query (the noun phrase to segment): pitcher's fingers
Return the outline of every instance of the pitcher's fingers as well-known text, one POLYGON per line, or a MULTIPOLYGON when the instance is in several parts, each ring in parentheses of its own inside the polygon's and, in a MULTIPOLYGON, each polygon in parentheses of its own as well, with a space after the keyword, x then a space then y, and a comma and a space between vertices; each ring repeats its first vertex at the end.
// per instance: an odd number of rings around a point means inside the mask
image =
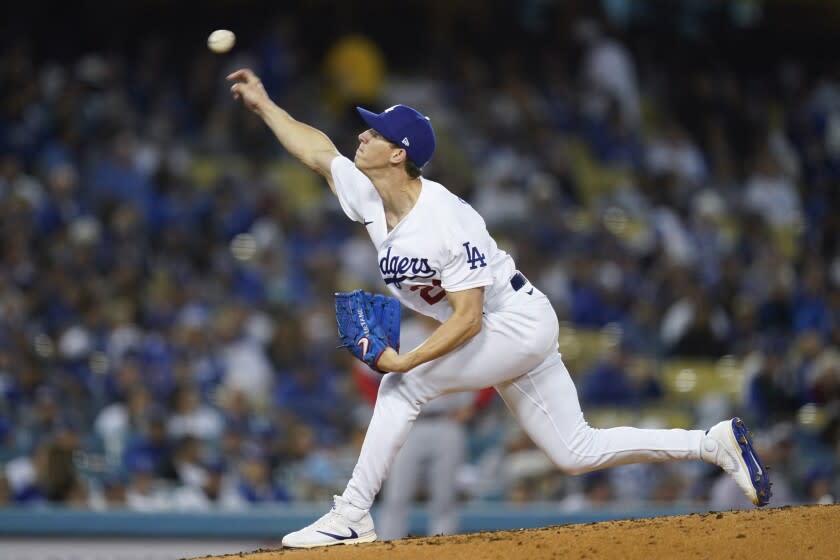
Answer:
POLYGON ((249 68, 245 68, 236 71, 228 75, 226 79, 230 81, 236 80, 248 82, 252 81, 257 78, 254 73, 249 68))

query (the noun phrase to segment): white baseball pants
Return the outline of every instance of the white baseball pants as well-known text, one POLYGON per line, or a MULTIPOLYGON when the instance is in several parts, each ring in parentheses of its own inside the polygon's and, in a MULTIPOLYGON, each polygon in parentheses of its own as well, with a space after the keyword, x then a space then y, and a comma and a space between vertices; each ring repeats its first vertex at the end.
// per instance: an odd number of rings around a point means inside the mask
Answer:
POLYGON ((423 404, 442 394, 494 386, 527 434, 564 473, 577 474, 624 464, 700 459, 701 430, 647 430, 625 427, 593 430, 584 419, 574 385, 557 349, 559 327, 556 315, 548 299, 529 284, 518 291, 511 291, 500 310, 485 313, 482 332, 454 351, 404 374, 394 373, 385 375, 381 383, 372 418, 353 474, 343 495, 352 505, 369 510, 393 462, 423 404))

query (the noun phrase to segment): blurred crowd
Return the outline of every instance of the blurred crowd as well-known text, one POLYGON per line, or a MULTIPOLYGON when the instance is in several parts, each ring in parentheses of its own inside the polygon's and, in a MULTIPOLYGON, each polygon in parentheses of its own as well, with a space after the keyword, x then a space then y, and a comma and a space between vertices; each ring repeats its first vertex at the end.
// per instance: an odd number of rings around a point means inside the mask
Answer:
MULTIPOLYGON (((749 74, 720 55, 676 70, 657 50, 639 48, 601 20, 578 18, 551 40, 511 47, 491 59, 452 32, 443 57, 429 56, 420 67, 404 64, 370 34, 337 35, 323 52, 313 52, 283 21, 224 58, 191 44, 151 37, 126 50, 98 50, 50 59, 24 41, 0 51, 0 437, 0 506, 58 504, 99 509, 126 507, 142 511, 248 507, 253 504, 326 499, 342 489, 352 470, 371 410, 350 381, 351 357, 336 348, 332 293, 347 288, 384 291, 365 229, 346 220, 323 181, 285 154, 261 122, 231 100, 223 76, 242 65, 255 68, 275 100, 299 119, 324 129, 349 156, 362 126, 352 110, 357 103, 379 110, 398 102, 416 106, 431 117, 438 134, 438 152, 423 173, 471 202, 524 273, 547 294, 571 329, 617 331, 620 342, 610 352, 572 368, 584 409, 657 407, 664 400, 658 365, 677 358, 711 360, 732 355, 744 370, 743 399, 698 403, 688 413, 699 428, 736 413, 756 428, 758 446, 774 469, 776 504, 833 501, 840 486, 840 65, 787 58, 749 74)), ((471 422, 470 457, 459 478, 466 499, 553 500, 568 510, 619 503, 698 503, 720 508, 743 506, 728 479, 707 465, 631 466, 574 478, 555 471, 496 402, 471 422)))

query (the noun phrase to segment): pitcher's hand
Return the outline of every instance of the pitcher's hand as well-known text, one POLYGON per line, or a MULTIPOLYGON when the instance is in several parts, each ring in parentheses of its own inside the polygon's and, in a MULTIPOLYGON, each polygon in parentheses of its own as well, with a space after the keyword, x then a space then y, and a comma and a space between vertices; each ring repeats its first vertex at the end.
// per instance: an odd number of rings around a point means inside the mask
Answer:
POLYGON ((253 112, 259 113, 262 107, 267 103, 272 103, 258 76, 251 70, 246 68, 238 70, 227 76, 226 80, 235 82, 231 87, 231 91, 234 99, 241 99, 244 105, 253 112))

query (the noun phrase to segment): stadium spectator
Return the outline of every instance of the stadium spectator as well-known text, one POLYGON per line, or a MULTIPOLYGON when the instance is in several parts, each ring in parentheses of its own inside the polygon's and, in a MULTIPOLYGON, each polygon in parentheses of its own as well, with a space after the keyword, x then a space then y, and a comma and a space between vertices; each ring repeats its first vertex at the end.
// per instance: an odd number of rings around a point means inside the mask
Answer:
POLYGON ((259 446, 248 442, 244 447, 242 459, 238 469, 238 488, 239 496, 247 502, 251 504, 280 501, 288 501, 290 497, 284 488, 272 480, 272 476, 264 453, 259 446))
POLYGON ((186 485, 176 488, 173 494, 174 509, 182 511, 239 510, 246 506, 246 501, 238 492, 234 483, 228 475, 225 463, 220 460, 211 460, 203 464, 203 469, 206 474, 198 486, 186 485))
POLYGON ((223 424, 221 415, 213 408, 200 403, 200 396, 196 387, 187 385, 176 387, 172 397, 173 404, 171 413, 166 427, 170 438, 178 439, 186 436, 190 436, 204 440, 214 440, 220 436, 223 424))
POLYGON ((795 413, 800 403, 795 394, 794 381, 791 371, 785 361, 785 353, 786 349, 782 341, 772 338, 766 345, 765 349, 756 357, 760 362, 756 371, 748 382, 747 391, 747 402, 750 417, 754 419, 757 426, 770 426, 777 422, 791 418, 795 413))
POLYGON ((127 469, 129 473, 129 483, 126 489, 125 498, 126 506, 131 510, 143 512, 156 512, 171 509, 171 496, 167 488, 160 479, 156 478, 155 461, 151 456, 138 453, 131 456, 127 463, 127 469))

